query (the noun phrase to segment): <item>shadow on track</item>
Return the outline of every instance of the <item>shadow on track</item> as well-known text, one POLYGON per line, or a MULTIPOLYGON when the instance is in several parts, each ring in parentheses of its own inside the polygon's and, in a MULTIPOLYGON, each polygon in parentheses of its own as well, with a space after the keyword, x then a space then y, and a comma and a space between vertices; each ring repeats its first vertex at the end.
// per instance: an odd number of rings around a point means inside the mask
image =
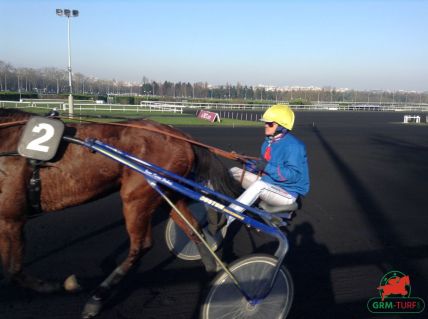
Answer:
MULTIPOLYGON (((411 274, 422 288, 428 287, 427 277, 421 273, 409 262, 409 258, 426 258, 426 253, 422 253, 424 246, 414 248, 412 254, 408 254, 400 241, 400 237, 396 232, 388 219, 388 213, 384 211, 373 195, 369 191, 360 178, 355 174, 324 137, 321 131, 317 127, 313 127, 313 131, 319 140, 321 145, 329 156, 347 186, 352 197, 367 221, 367 225, 370 227, 372 232, 384 248, 381 255, 373 261, 383 274, 393 269, 401 269, 411 274)), ((334 256, 335 265, 339 264, 351 266, 357 265, 361 263, 361 254, 370 256, 372 252, 361 252, 363 253, 340 255, 334 256)), ((379 143, 392 143, 397 149, 397 153, 403 152, 403 146, 412 150, 416 149, 426 153, 426 147, 421 147, 398 140, 388 139, 378 137, 373 139, 379 143)), ((402 187, 398 184, 397 187, 402 187)))
POLYGON ((295 226, 288 236, 292 252, 287 257, 286 263, 294 280, 295 294, 295 299, 289 317, 290 319, 318 317, 314 313, 314 309, 322 309, 322 317, 328 318, 332 318, 335 305, 331 277, 330 277, 332 257, 326 245, 321 244, 316 242, 314 237, 315 231, 311 224, 305 222, 295 226))
POLYGON ((378 147, 383 148, 388 147, 392 151, 392 156, 379 158, 383 161, 399 162, 411 164, 410 169, 406 169, 406 173, 412 172, 416 177, 426 181, 428 180, 428 170, 426 169, 428 166, 428 147, 426 146, 404 140, 382 135, 376 135, 371 138, 371 142, 378 147))

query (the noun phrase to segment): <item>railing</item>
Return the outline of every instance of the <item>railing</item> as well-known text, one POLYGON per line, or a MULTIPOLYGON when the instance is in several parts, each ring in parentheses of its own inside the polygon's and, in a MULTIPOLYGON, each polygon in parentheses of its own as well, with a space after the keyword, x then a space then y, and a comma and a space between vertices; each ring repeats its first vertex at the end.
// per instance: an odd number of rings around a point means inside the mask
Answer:
MULTIPOLYGON (((148 112, 170 112, 182 114, 183 110, 206 109, 217 111, 223 110, 244 111, 263 111, 271 105, 259 104, 255 105, 251 104, 204 103, 182 102, 164 102, 142 101, 140 105, 105 104, 89 103, 74 103, 74 109, 80 111, 101 111, 148 112)), ((341 102, 322 102, 309 105, 290 105, 292 109, 306 111, 390 111, 407 112, 411 111, 422 112, 428 112, 428 104, 424 103, 400 103, 376 104, 353 103, 345 104, 341 102)), ((35 100, 26 102, 8 101, 0 101, 0 107, 25 108, 31 108, 52 109, 54 106, 63 111, 68 111, 68 104, 63 101, 45 101, 39 102, 35 100)))
POLYGON ((139 106, 144 109, 149 111, 153 111, 170 112, 183 114, 183 108, 186 108, 186 106, 178 104, 170 104, 166 102, 161 102, 145 101, 141 101, 139 106))
POLYGON ((272 105, 270 104, 249 104, 227 103, 220 103, 198 102, 189 102, 185 101, 179 102, 164 101, 160 102, 148 101, 141 101, 141 105, 155 105, 160 103, 165 106, 173 107, 174 106, 193 109, 211 109, 215 110, 220 109, 224 109, 247 110, 261 110, 272 105))
MULTIPOLYGON (((106 111, 111 112, 115 111, 130 112, 164 112, 183 113, 183 106, 172 106, 159 104, 153 105, 136 105, 114 104, 98 104, 94 102, 92 103, 75 103, 73 104, 75 112, 94 111, 106 111)), ((34 101, 28 102, 6 101, 0 101, 0 107, 5 108, 34 108, 50 110, 55 107, 59 110, 66 112, 68 109, 68 103, 61 101, 46 101, 38 102, 34 101)))
POLYGON ((396 111, 400 112, 411 111, 428 112, 428 104, 417 103, 415 104, 408 104, 404 103, 396 104, 381 104, 381 105, 358 103, 345 104, 341 103, 329 103, 331 104, 323 103, 318 104, 308 105, 291 105, 292 108, 298 110, 316 110, 339 111, 396 111))
MULTIPOLYGON (((417 111, 428 112, 428 104, 424 103, 394 103, 374 104, 370 104, 362 102, 349 103, 337 102, 314 102, 313 104, 307 105, 297 105, 289 104, 295 110, 313 110, 342 111, 417 111)), ((166 108, 169 107, 179 107, 193 109, 227 110, 232 110, 261 111, 266 109, 273 104, 243 104, 215 103, 175 102, 171 102, 167 101, 163 102, 143 101, 140 103, 147 106, 161 104, 166 108)))

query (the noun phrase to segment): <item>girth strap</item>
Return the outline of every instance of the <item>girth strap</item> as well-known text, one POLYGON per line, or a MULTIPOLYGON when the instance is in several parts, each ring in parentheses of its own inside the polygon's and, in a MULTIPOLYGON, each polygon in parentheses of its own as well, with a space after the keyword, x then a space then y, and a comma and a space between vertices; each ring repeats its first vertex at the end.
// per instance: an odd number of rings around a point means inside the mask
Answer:
POLYGON ((19 156, 18 152, 16 151, 12 151, 8 152, 2 152, 0 153, 0 157, 3 156, 19 156))
POLYGON ((42 213, 40 198, 41 191, 40 170, 40 166, 44 163, 41 161, 30 159, 28 161, 32 169, 32 175, 30 179, 28 186, 27 184, 28 203, 30 210, 30 215, 38 214, 42 213))

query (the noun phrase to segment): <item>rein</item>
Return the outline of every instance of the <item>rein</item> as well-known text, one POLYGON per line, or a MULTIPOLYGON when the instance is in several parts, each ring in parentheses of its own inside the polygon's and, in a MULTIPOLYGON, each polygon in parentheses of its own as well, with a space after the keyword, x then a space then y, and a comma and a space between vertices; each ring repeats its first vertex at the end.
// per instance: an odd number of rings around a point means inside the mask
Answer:
MULTIPOLYGON (((22 121, 18 121, 10 122, 0 123, 0 128, 3 127, 15 126, 24 124, 28 121, 26 120, 20 120, 22 121)), ((0 157, 7 156, 19 156, 19 153, 16 151, 10 151, 8 152, 0 152, 0 157)))
MULTIPOLYGON (((140 125, 134 124, 115 123, 113 122, 108 123, 79 119, 79 121, 98 124, 136 128, 158 133, 196 145, 203 147, 215 154, 229 159, 242 162, 244 167, 246 162, 249 160, 258 158, 238 154, 235 152, 228 152, 218 148, 196 141, 195 140, 167 132, 151 127, 145 127, 140 125)), ((40 193, 41 189, 40 184, 40 173, 41 163, 30 160, 29 162, 32 169, 32 174, 27 189, 29 201, 29 206, 31 213, 30 217, 38 216, 42 211, 40 200, 40 193)), ((25 124, 28 120, 21 120, 10 122, 0 123, 0 128, 7 127, 16 126, 25 124)), ((18 156, 19 154, 15 151, 10 151, 8 152, 0 152, 0 157, 5 156, 18 156)), ((245 172, 245 168, 241 177, 241 185, 245 172)))
MULTIPOLYGON (((218 148, 199 142, 189 138, 184 137, 171 133, 167 132, 154 128, 144 127, 140 125, 132 124, 116 123, 112 122, 108 123, 88 120, 78 119, 81 121, 91 123, 129 127, 143 129, 149 131, 158 133, 178 139, 196 145, 209 149, 213 153, 228 159, 240 161, 244 163, 248 160, 257 160, 257 158, 251 156, 241 155, 235 152, 228 152, 218 148)), ((0 127, 4 127, 24 124, 28 121, 25 120, 11 122, 0 123, 0 127)))
POLYGON ((220 156, 233 160, 238 160, 245 163, 247 160, 256 159, 256 157, 241 155, 235 152, 228 152, 218 148, 197 141, 189 138, 184 137, 171 133, 167 132, 154 128, 145 127, 140 125, 134 124, 128 124, 111 122, 107 123, 87 120, 79 120, 84 122, 101 124, 118 126, 136 128, 143 129, 149 131, 158 133, 178 139, 196 145, 209 149, 213 153, 220 156))
POLYGON ((20 121, 16 121, 10 122, 0 123, 0 127, 4 127, 13 126, 25 124, 28 120, 22 120, 20 121))

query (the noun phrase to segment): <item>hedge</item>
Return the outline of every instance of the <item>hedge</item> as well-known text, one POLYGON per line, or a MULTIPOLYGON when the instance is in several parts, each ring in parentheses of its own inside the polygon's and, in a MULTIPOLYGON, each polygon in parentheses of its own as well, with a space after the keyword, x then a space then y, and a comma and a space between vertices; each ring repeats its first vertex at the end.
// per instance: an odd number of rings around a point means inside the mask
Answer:
POLYGON ((36 99, 38 98, 38 94, 36 93, 23 93, 7 91, 2 91, 4 92, 0 92, 0 100, 15 101, 20 101, 21 98, 31 98, 36 99))

